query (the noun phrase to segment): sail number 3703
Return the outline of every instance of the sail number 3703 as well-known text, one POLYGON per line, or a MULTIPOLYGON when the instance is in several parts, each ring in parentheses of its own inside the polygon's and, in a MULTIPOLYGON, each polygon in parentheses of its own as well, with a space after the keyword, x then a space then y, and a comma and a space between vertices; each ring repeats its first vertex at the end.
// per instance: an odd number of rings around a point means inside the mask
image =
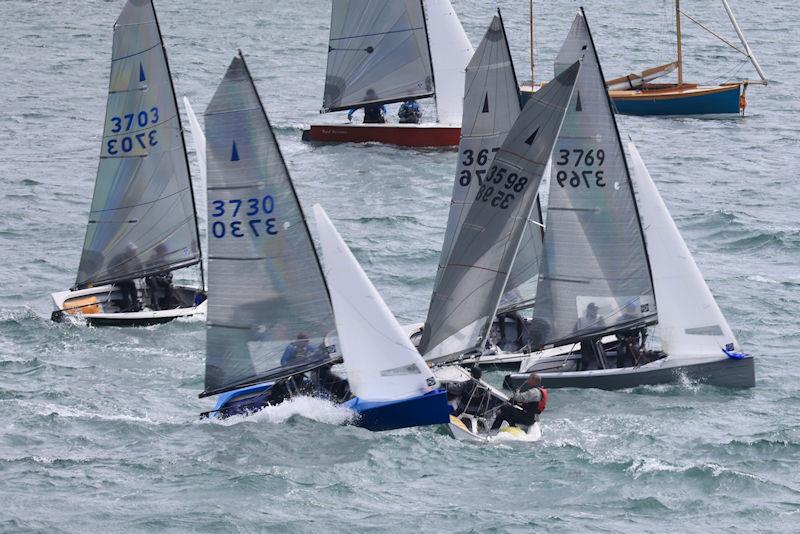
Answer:
POLYGON ((106 141, 106 150, 110 157, 145 149, 158 145, 157 130, 154 126, 148 131, 142 131, 153 125, 157 125, 159 121, 159 111, 157 107, 153 107, 149 110, 143 110, 136 113, 128 113, 121 116, 112 116, 110 120, 111 124, 110 133, 116 136, 106 141))
POLYGON ((212 200, 210 218, 217 219, 227 216, 232 217, 230 221, 215 220, 211 221, 211 235, 218 240, 227 236, 238 238, 242 238, 248 235, 258 238, 267 235, 277 235, 278 231, 275 217, 266 217, 262 215, 270 215, 274 211, 275 203, 274 199, 270 194, 260 198, 218 200, 212 200))
POLYGON ((556 182, 563 188, 568 185, 575 188, 585 185, 586 188, 597 187, 604 187, 607 185, 604 179, 603 170, 599 169, 604 164, 605 154, 602 149, 595 150, 571 149, 573 150, 560 149, 555 163, 557 167, 573 167, 572 170, 563 169, 556 172, 556 182), (578 171, 573 169, 581 166, 590 168, 578 171))

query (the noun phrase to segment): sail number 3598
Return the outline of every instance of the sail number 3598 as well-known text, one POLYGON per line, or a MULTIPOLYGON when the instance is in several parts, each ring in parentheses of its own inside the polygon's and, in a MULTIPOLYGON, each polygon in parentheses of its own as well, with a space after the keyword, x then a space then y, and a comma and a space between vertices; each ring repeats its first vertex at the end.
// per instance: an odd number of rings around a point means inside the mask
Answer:
POLYGON ((214 238, 220 239, 229 236, 236 238, 242 238, 249 234, 254 237, 260 237, 264 235, 277 235, 278 231, 275 217, 264 217, 254 218, 260 214, 269 215, 274 211, 274 198, 270 195, 266 195, 262 198, 235 199, 223 200, 211 200, 211 206, 212 210, 210 214, 211 218, 219 218, 227 215, 234 219, 230 221, 214 220, 211 224, 211 233, 214 238))
MULTIPOLYGON (((574 188, 580 187, 584 184, 587 188, 596 187, 604 187, 607 185, 604 179, 603 170, 588 169, 579 171, 575 170, 559 170, 556 174, 556 181, 563 189, 567 184, 574 188)), ((601 149, 596 150, 592 149, 587 150, 577 149, 569 150, 561 148, 555 165, 561 167, 570 166, 577 167, 581 165, 585 167, 602 167, 605 157, 605 152, 601 149)))
POLYGON ((489 170, 489 174, 483 183, 479 187, 475 201, 490 202, 492 207, 497 207, 501 209, 507 209, 515 197, 515 193, 521 193, 530 179, 526 178, 497 165, 493 165, 489 170))

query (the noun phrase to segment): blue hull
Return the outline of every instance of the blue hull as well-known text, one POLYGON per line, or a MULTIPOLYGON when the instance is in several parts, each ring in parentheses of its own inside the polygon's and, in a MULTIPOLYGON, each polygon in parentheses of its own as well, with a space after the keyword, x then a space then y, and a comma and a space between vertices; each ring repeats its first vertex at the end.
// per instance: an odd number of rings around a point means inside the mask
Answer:
POLYGON ((450 409, 447 400, 446 390, 437 389, 429 393, 408 399, 384 402, 373 402, 363 401, 356 397, 342 404, 356 412, 360 415, 354 424, 372 431, 380 431, 419 426, 445 424, 449 422, 450 409))
MULTIPOLYGON (((739 100, 740 90, 739 85, 733 85, 718 91, 672 95, 666 95, 662 92, 658 95, 654 94, 652 98, 639 96, 627 98, 618 96, 611 98, 617 113, 621 114, 647 116, 652 115, 674 115, 735 114, 740 112, 740 104, 739 100)), ((520 101, 523 106, 529 100, 531 93, 527 91, 520 91, 520 101)))
POLYGON ((670 97, 648 98, 643 97, 629 98, 611 98, 618 113, 632 115, 689 115, 712 114, 735 114, 740 112, 739 96, 740 92, 738 84, 722 91, 670 97))
MULTIPOLYGON (((359 416, 353 424, 374 431, 390 430, 409 427, 442 424, 449 422, 449 408, 446 391, 437 389, 426 394, 403 400, 380 402, 363 401, 356 396, 341 405, 356 412, 359 416)), ((244 415, 256 412, 266 406, 273 383, 265 383, 236 390, 220 395, 214 409, 206 415, 216 418, 225 418, 236 415, 244 415)))

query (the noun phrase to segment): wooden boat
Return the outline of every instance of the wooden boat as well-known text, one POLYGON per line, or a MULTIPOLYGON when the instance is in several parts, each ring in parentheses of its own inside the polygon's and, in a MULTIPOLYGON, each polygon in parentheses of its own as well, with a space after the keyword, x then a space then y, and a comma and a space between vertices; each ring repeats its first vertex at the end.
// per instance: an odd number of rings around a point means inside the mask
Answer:
POLYGON ((420 124, 395 123, 389 116, 386 123, 355 124, 351 122, 313 124, 301 135, 304 141, 326 143, 383 143, 412 147, 442 147, 457 146, 459 138, 464 69, 472 56, 473 49, 449 0, 399 0, 391 2, 384 0, 333 0, 326 80, 321 114, 419 99, 434 98, 436 115, 433 119, 423 116, 420 124))
POLYGON ((165 51, 152 0, 128 0, 115 25, 105 124, 95 187, 76 283, 72 289, 51 294, 55 309, 51 316, 54 321, 83 320, 94 325, 144 326, 204 313, 206 296, 195 200, 181 123, 165 51), (200 287, 171 286, 171 271, 196 266, 200 268, 200 287))
MULTIPOLYGON (((645 70, 639 73, 606 80, 610 96, 618 113, 633 115, 710 115, 739 113, 743 115, 747 106, 746 92, 749 85, 754 84, 767 85, 768 81, 746 40, 727 1, 722 0, 726 12, 741 42, 741 49, 709 29, 692 17, 680 9, 680 0, 675 0, 676 38, 677 59, 673 62, 645 70), (759 77, 758 81, 746 79, 715 85, 708 85, 686 82, 683 75, 684 61, 683 57, 681 21, 683 16, 749 59, 759 77), (652 81, 673 71, 677 69, 677 83, 661 83, 652 81)), ((528 94, 536 88, 530 85, 521 87, 524 96, 528 94)))

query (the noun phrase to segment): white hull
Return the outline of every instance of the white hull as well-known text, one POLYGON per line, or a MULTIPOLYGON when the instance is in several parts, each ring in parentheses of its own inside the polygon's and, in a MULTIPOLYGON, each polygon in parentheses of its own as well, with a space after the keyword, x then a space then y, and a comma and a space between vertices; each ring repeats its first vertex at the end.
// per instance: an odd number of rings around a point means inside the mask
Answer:
MULTIPOLYGON (((196 316, 201 319, 205 318, 207 307, 207 299, 196 305, 182 305, 168 310, 152 310, 145 306, 141 311, 121 311, 117 305, 121 298, 121 294, 116 286, 109 284, 90 288, 72 291, 70 290, 52 293, 51 297, 54 305, 53 319, 87 323, 95 325, 122 325, 138 326, 168 322, 175 319, 196 316)), ((176 294, 188 296, 196 292, 195 288, 177 286, 173 288, 176 294)), ((143 300, 143 291, 139 290, 140 300, 143 300)))

